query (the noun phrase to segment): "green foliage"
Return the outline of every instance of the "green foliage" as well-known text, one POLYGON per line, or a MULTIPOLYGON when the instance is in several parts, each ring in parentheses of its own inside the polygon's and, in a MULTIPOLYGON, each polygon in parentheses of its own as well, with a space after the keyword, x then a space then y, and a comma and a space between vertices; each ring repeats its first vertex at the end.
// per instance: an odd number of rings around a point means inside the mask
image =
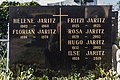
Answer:
POLYGON ((6 57, 7 53, 7 49, 6 51, 7 47, 7 42, 2 42, 1 40, 0 45, 0 58, 5 57, 6 57))
POLYGON ((3 63, 6 61, 5 57, 2 61, 4 62, 0 62, 3 64, 0 64, 1 71, 0 74, 0 80, 47 80, 51 80, 51 79, 49 79, 48 75, 50 72, 50 74, 52 73, 56 75, 57 76, 52 76, 52 79, 53 80, 120 80, 120 79, 117 74, 112 75, 114 74, 112 74, 112 69, 108 70, 110 71, 104 71, 106 70, 100 67, 102 66, 96 66, 96 69, 95 70, 91 70, 84 72, 88 75, 81 76, 81 73, 74 73, 75 71, 70 73, 67 75, 66 76, 62 75, 59 76, 59 72, 61 71, 55 71, 47 69, 46 70, 43 74, 44 75, 40 75, 36 76, 34 75, 35 69, 33 69, 30 65, 28 68, 27 67, 25 71, 23 68, 26 66, 22 65, 18 66, 17 69, 18 67, 17 71, 17 75, 16 78, 11 70, 9 70, 6 74, 5 68, 6 70, 6 64, 3 63), (96 77, 96 72, 99 76, 100 77, 96 77), (21 70, 22 67, 23 70, 21 70))

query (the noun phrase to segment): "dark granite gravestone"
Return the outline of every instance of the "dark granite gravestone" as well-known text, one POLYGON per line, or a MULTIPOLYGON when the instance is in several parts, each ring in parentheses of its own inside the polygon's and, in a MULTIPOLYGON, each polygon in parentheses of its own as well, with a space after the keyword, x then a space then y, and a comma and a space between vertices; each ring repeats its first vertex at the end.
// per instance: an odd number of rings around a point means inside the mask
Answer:
POLYGON ((115 44, 118 36, 118 11, 113 11, 112 14, 112 43, 115 44))
POLYGON ((39 64, 41 69, 42 68, 48 68, 46 67, 53 69, 70 69, 73 65, 77 68, 85 67, 88 69, 93 69, 95 68, 95 64, 111 64, 111 60, 112 56, 111 51, 112 46, 111 48, 112 43, 111 38, 111 31, 112 27, 111 22, 111 6, 48 6, 50 7, 44 6, 40 6, 34 7, 28 6, 26 7, 10 7, 10 21, 10 65, 17 64, 27 64, 25 65, 34 64, 39 64))

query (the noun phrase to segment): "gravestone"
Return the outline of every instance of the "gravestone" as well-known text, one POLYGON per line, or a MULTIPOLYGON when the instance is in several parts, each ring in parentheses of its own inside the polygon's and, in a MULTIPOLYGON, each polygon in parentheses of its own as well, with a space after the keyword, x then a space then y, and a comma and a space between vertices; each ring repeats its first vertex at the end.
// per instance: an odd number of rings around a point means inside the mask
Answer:
POLYGON ((48 68, 55 69, 67 69, 65 70, 71 69, 73 65, 74 66, 78 69, 84 67, 88 69, 93 69, 95 68, 95 64, 110 64, 111 66, 112 58, 111 48, 112 50, 111 31, 112 27, 111 22, 111 6, 48 6, 39 6, 31 7, 33 6, 28 6, 26 7, 10 7, 9 24, 10 22, 10 65, 19 64, 27 64, 25 65, 34 64, 39 64, 42 69, 48 68))
MULTIPOLYGON (((112 44, 115 44, 117 39, 116 39, 118 36, 118 11, 113 11, 112 14, 112 44)), ((118 42, 117 43, 118 45, 118 42)))

